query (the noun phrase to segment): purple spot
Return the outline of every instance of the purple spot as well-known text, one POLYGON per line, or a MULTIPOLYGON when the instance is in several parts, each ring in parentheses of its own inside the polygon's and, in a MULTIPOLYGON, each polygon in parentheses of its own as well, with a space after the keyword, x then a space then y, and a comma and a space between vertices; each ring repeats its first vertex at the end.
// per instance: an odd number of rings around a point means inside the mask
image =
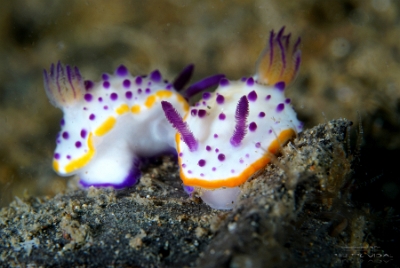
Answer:
POLYGON ((183 187, 185 192, 190 195, 191 195, 194 190, 194 187, 192 186, 188 186, 184 185, 184 187, 183 187))
POLYGON ((84 129, 82 129, 80 133, 80 136, 83 138, 85 138, 87 134, 87 131, 84 129))
POLYGON ((202 101, 202 103, 205 107, 206 105, 206 101, 202 101))
POLYGON ((217 149, 216 147, 215 152, 218 153, 219 151, 218 147, 217 149))
POLYGON ((257 142, 255 145, 256 148, 260 148, 261 146, 260 142, 257 142))
POLYGON ((266 100, 270 100, 271 99, 271 95, 267 95, 266 98, 266 100))
POLYGON ((279 112, 283 111, 285 106, 284 103, 281 103, 277 105, 276 110, 278 112, 279 112))
POLYGON ((75 147, 78 148, 80 148, 82 144, 80 143, 82 142, 78 141, 75 143, 75 147))
POLYGON ((224 113, 221 113, 219 116, 220 121, 221 120, 225 120, 226 116, 224 113))
POLYGON ((168 84, 166 87, 167 90, 170 90, 172 88, 172 84, 168 84))
POLYGON ((69 137, 69 133, 68 132, 64 132, 63 131, 62 136, 64 139, 68 139, 69 137))
POLYGON ((249 158, 249 154, 244 155, 247 157, 245 158, 249 158))
POLYGON ((218 134, 214 134, 214 138, 218 138, 218 134))
POLYGON ((60 154, 59 153, 55 153, 54 156, 55 159, 59 160, 60 158, 60 154))
POLYGON ((202 109, 199 109, 198 111, 198 115, 201 119, 202 118, 206 116, 206 110, 202 109))
POLYGON ((222 95, 218 95, 216 99, 216 102, 219 104, 223 104, 224 102, 224 96, 222 95))
POLYGON ((142 79, 139 75, 137 78, 136 76, 135 82, 137 85, 141 85, 142 81, 142 79))
POLYGON ((246 83, 248 87, 249 86, 253 86, 254 84, 254 80, 251 76, 250 78, 248 78, 246 83))
POLYGON ((220 161, 224 161, 225 159, 225 155, 223 154, 219 154, 218 157, 219 162, 220 161))
POLYGON ((151 92, 150 88, 146 88, 145 93, 149 94, 151 92))
POLYGON ((103 83, 103 87, 106 89, 108 89, 110 86, 110 82, 108 81, 104 81, 103 83))
POLYGON ((108 74, 102 74, 102 79, 105 81, 109 80, 109 78, 108 74))
POLYGON ((127 91, 125 94, 125 96, 127 99, 131 99, 132 97, 132 92, 131 91, 127 91))
POLYGON ((261 118, 265 117, 265 113, 264 112, 260 112, 259 115, 260 119, 261 118))
POLYGON ((124 65, 120 65, 116 70, 115 73, 119 76, 126 76, 128 74, 128 70, 124 65))
POLYGON ((108 106, 107 105, 103 107, 104 110, 108 110, 108 106))
POLYGON ((139 88, 137 91, 139 95, 140 94, 142 93, 142 89, 139 88))
POLYGON ((199 176, 204 177, 204 174, 202 173, 199 174, 201 175, 199 176))
POLYGON ((268 132, 270 135, 272 133, 272 129, 271 128, 268 132))
POLYGON ((65 157, 69 160, 72 158, 70 157, 72 156, 68 155, 65 157))
POLYGON ((182 157, 183 155, 182 151, 181 153, 180 151, 179 156, 182 157))
POLYGON ((232 168, 231 173, 234 173, 236 171, 233 169, 232 168))
POLYGON ((197 109, 192 109, 191 111, 191 115, 194 116, 198 115, 197 114, 197 109))
POLYGON ((90 102, 93 98, 93 97, 90 93, 86 93, 84 96, 84 99, 88 102, 90 102))
POLYGON ((222 78, 219 83, 221 87, 222 86, 226 86, 229 85, 229 80, 225 78, 222 78))
POLYGON ((200 159, 198 162, 198 164, 200 167, 204 167, 206 165, 206 161, 204 159, 200 159))
POLYGON ((213 166, 212 171, 216 171, 216 168, 214 167, 213 166))
POLYGON ((202 97, 204 100, 208 100, 211 96, 211 93, 209 92, 204 92, 202 96, 202 97))
POLYGON ((248 95, 248 100, 251 101, 256 101, 257 99, 257 93, 255 91, 251 91, 248 95))
POLYGON ((207 144, 206 149, 207 151, 211 151, 212 148, 208 145, 207 144))
POLYGON ((86 111, 87 109, 87 107, 85 107, 82 109, 86 111))
POLYGON ((239 162, 241 163, 244 163, 244 160, 242 159, 241 158, 239 162))
POLYGON ((160 82, 161 80, 161 74, 158 70, 154 70, 150 75, 150 79, 155 82, 160 82))
POLYGON ((66 125, 65 124, 65 120, 63 119, 61 119, 60 124, 62 126, 66 125))
POLYGON ((111 100, 115 101, 116 99, 117 101, 118 97, 117 92, 116 94, 115 92, 110 95, 111 100))
POLYGON ((125 88, 129 88, 131 84, 131 81, 129 79, 125 79, 123 82, 123 87, 125 88))
POLYGON ((242 77, 241 80, 243 82, 244 82, 248 79, 246 77, 242 77))
POLYGON ((185 168, 186 166, 185 162, 184 164, 183 162, 182 167, 185 168))
POLYGON ((152 82, 150 80, 147 85, 150 86, 151 86, 152 82))
POLYGON ((62 142, 59 140, 57 140, 56 143, 59 144, 62 142))
POLYGON ((99 97, 98 100, 100 102, 104 101, 103 100, 102 97, 99 97))
POLYGON ((187 171, 189 172, 187 173, 192 174, 192 171, 190 170, 187 171))
POLYGON ((254 132, 257 128, 257 124, 255 122, 251 122, 249 125, 249 130, 254 132))
POLYGON ((273 86, 276 88, 281 91, 283 91, 285 88, 285 82, 282 81, 277 83, 273 86))
POLYGON ((195 105, 195 107, 201 106, 200 105, 200 103, 198 101, 195 105))
POLYGON ((89 117, 90 120, 94 120, 95 119, 95 115, 93 114, 92 113, 89 117))
POLYGON ((290 97, 289 99, 288 97, 285 101, 286 104, 289 104, 291 101, 290 97))
POLYGON ((87 91, 93 88, 94 84, 94 82, 90 80, 86 80, 85 82, 84 80, 84 86, 87 91))

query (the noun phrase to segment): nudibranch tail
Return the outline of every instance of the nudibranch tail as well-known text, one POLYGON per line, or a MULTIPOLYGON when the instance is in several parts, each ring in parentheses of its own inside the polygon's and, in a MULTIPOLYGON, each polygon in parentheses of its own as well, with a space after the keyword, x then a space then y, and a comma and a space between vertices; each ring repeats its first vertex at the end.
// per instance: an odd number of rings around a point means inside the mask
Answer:
POLYGON ((299 69, 301 58, 301 51, 298 49, 301 41, 300 36, 294 44, 292 51, 290 48, 290 38, 291 34, 284 35, 284 31, 285 27, 282 27, 280 31, 276 34, 271 30, 269 41, 266 47, 260 56, 257 65, 257 81, 272 86, 282 81, 285 84, 279 84, 286 86, 294 80, 299 69))
POLYGON ((196 151, 198 147, 198 143, 193 134, 190 130, 186 122, 184 122, 182 118, 172 104, 166 101, 161 101, 162 107, 163 110, 166 116, 166 117, 173 127, 178 131, 186 145, 188 146, 190 151, 196 151))
POLYGON ((208 88, 219 84, 220 80, 226 76, 222 74, 218 74, 203 79, 193 84, 189 87, 187 89, 185 93, 184 94, 187 99, 188 99, 202 91, 208 88))
POLYGON ((54 106, 62 109, 80 100, 84 94, 84 86, 83 82, 82 77, 77 67, 72 68, 68 65, 64 67, 59 60, 56 67, 54 64, 51 65, 49 73, 45 70, 43 71, 44 83, 45 90, 50 101, 54 106))
POLYGON ((173 87, 178 91, 181 91, 184 87, 189 81, 193 73, 194 69, 194 65, 193 64, 189 64, 191 65, 186 66, 177 77, 173 83, 173 87))
POLYGON ((239 146, 242 141, 244 138, 247 132, 247 119, 249 115, 249 103, 247 98, 244 94, 240 99, 237 105, 236 110, 235 117, 236 123, 235 127, 234 132, 230 140, 230 143, 234 146, 239 146))

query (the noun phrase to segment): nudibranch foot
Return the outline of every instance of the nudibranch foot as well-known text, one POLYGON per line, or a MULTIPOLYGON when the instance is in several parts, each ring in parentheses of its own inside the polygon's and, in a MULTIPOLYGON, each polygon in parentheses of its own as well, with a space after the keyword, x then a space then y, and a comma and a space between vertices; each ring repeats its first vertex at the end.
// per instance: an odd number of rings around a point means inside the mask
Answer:
POLYGON ((234 187, 232 188, 221 188, 213 190, 208 190, 202 189, 201 192, 201 197, 202 201, 214 209, 225 210, 230 210, 236 205, 238 197, 241 191, 239 187, 234 187))

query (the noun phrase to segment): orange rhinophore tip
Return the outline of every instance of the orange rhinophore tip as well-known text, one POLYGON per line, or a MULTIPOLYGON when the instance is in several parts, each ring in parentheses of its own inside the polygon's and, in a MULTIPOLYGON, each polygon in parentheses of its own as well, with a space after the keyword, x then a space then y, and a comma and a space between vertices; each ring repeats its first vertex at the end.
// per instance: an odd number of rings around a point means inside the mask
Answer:
POLYGON ((273 86, 279 83, 284 83, 283 88, 289 84, 294 80, 299 69, 301 58, 301 52, 299 48, 299 45, 301 41, 300 36, 292 48, 290 45, 290 38, 291 34, 283 35, 285 27, 283 27, 276 35, 273 30, 271 31, 268 44, 262 52, 258 60, 256 73, 258 82, 273 86))

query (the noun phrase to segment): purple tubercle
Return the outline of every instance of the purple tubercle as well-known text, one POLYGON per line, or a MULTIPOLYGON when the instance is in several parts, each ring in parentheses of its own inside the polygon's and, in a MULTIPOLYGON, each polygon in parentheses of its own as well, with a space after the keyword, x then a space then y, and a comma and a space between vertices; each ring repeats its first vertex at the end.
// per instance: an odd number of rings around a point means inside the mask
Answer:
POLYGON ((236 147, 240 145, 240 144, 244 138, 247 132, 247 118, 249 114, 249 104, 248 100, 245 95, 240 98, 240 99, 236 108, 235 119, 236 123, 235 127, 234 132, 230 140, 231 144, 236 147))
POLYGON ((75 146, 76 148, 80 148, 82 145, 80 141, 76 141, 78 142, 75 142, 75 146))
POLYGON ((246 84, 248 86, 253 86, 254 84, 254 79, 251 77, 247 79, 246 84))
POLYGON ((65 120, 63 119, 61 119, 60 124, 62 126, 66 125, 65 124, 65 120))
POLYGON ((142 83, 142 77, 138 76, 139 77, 136 77, 135 81, 136 85, 141 85, 142 83))
POLYGON ((222 162, 223 161, 225 160, 225 155, 223 154, 219 154, 218 156, 218 160, 222 162))
POLYGON ((129 88, 131 85, 131 81, 129 79, 125 79, 123 82, 123 87, 125 88, 129 88))
POLYGON ((62 136, 64 139, 68 139, 69 137, 69 133, 68 132, 64 132, 63 131, 62 136))
POLYGON ((102 80, 106 81, 109 80, 109 75, 104 73, 103 75, 102 73, 102 80))
POLYGON ((219 83, 219 85, 223 87, 224 86, 230 85, 229 84, 229 80, 225 78, 222 78, 219 83))
POLYGON ((201 119, 202 118, 206 116, 206 110, 202 109, 199 109, 198 111, 198 115, 201 119))
POLYGON ((226 119, 226 115, 224 113, 220 113, 222 114, 219 114, 219 119, 221 120, 225 120, 226 119))
POLYGON ((106 89, 108 89, 110 86, 110 82, 108 81, 104 81, 103 83, 103 87, 106 89))
POLYGON ((88 93, 87 92, 84 96, 84 99, 88 102, 92 101, 93 97, 92 94, 88 93))
POLYGON ((223 104, 225 99, 223 95, 218 95, 216 98, 216 102, 219 104, 223 104))
POLYGON ((154 70, 154 71, 150 73, 150 79, 155 82, 157 83, 161 81, 162 77, 161 74, 158 70, 154 70))
POLYGON ((115 74, 122 77, 123 76, 129 75, 128 74, 128 69, 123 65, 121 65, 116 69, 115 74))
POLYGON ((201 158, 198 162, 198 164, 200 167, 204 167, 206 164, 206 160, 202 159, 201 158))
POLYGON ((55 153, 54 156, 55 159, 57 160, 61 159, 59 158, 61 157, 59 153, 55 153))
POLYGON ((189 99, 190 98, 200 92, 210 87, 217 85, 221 79, 225 77, 226 76, 222 74, 218 74, 206 78, 193 84, 187 89, 185 93, 185 97, 189 99))
POLYGON ((180 133, 183 140, 188 147, 191 152, 196 151, 198 147, 198 143, 195 138, 193 134, 190 130, 186 122, 184 122, 182 118, 172 104, 166 101, 161 101, 162 107, 163 110, 168 120, 176 130, 180 133))
POLYGON ((114 92, 114 93, 111 94, 110 97, 111 100, 116 101, 118 98, 118 94, 114 92))
POLYGON ((90 114, 89 119, 93 121, 95 119, 95 115, 94 114, 90 114))
POLYGON ((80 133, 80 135, 83 139, 86 138, 87 132, 85 129, 82 129, 80 133))
POLYGON ((133 94, 132 93, 131 91, 127 91, 125 94, 125 96, 127 99, 131 99, 133 94))
POLYGON ((251 122, 249 125, 249 130, 253 132, 257 129, 257 124, 255 122, 251 122))
POLYGON ((288 104, 292 101, 290 100, 292 99, 288 98, 286 100, 285 98, 285 103, 288 104))
POLYGON ((213 149, 208 145, 207 144, 206 149, 207 151, 211 151, 213 149))
POLYGON ((202 96, 203 100, 207 100, 210 99, 211 95, 211 93, 209 92, 204 92, 202 96))
POLYGON ((274 86, 276 88, 281 91, 283 91, 285 89, 285 85, 286 86, 284 81, 279 81, 281 82, 277 82, 274 86))
POLYGON ((264 112, 260 112, 259 115, 260 119, 261 118, 265 117, 265 113, 264 112))
POLYGON ((279 112, 283 111, 285 106, 284 103, 281 103, 277 105, 276 110, 278 112, 279 112))
POLYGON ((173 83, 173 87, 178 91, 181 91, 188 82, 190 79, 193 73, 194 69, 194 65, 193 64, 189 64, 191 65, 186 66, 177 77, 173 83))
POLYGON ((252 91, 248 94, 248 100, 253 102, 257 100, 257 94, 254 90, 252 91))
POLYGON ((94 87, 94 82, 90 80, 85 80, 84 83, 85 90, 88 91, 94 87))
POLYGON ((197 109, 192 109, 191 112, 191 116, 196 116, 197 114, 197 109))

